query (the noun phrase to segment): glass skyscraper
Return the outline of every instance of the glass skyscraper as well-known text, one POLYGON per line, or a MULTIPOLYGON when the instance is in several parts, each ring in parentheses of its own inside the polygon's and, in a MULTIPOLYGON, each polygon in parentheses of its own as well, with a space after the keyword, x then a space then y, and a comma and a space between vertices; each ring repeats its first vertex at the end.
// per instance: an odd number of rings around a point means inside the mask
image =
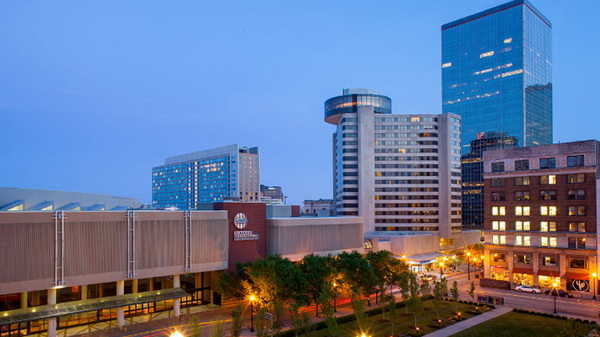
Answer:
POLYGON ((502 132, 515 137, 520 146, 528 146, 552 143, 552 59, 551 22, 526 0, 516 0, 449 23, 442 26, 442 90, 443 112, 456 114, 462 116, 462 154, 471 153, 470 144, 483 132, 502 132))
POLYGON ((153 206, 157 208, 197 209, 199 204, 209 202, 228 200, 235 200, 249 202, 259 202, 259 151, 257 147, 249 148, 236 145, 231 145, 167 158, 164 165, 152 168, 152 190, 153 206))

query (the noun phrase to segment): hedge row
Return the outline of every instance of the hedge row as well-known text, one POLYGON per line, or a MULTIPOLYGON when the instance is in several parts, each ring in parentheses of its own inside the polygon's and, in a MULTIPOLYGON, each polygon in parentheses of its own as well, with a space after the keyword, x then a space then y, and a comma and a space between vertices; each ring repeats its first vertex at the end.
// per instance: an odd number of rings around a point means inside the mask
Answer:
MULTIPOLYGON (((469 305, 471 305, 483 307, 487 307, 491 309, 495 309, 496 307, 496 306, 491 304, 485 303, 480 303, 472 301, 459 300, 456 302, 469 305)), ((449 298, 444 298, 445 301, 453 302, 453 299, 449 298)))
MULTIPOLYGON (((513 312, 521 313, 540 316, 545 317, 559 319, 563 320, 567 320, 569 319, 567 316, 563 316, 554 314, 539 312, 527 310, 525 309, 513 308, 513 312)), ((581 323, 586 324, 597 325, 596 321, 592 321, 585 319, 583 320, 579 318, 574 319, 574 320, 581 323)))

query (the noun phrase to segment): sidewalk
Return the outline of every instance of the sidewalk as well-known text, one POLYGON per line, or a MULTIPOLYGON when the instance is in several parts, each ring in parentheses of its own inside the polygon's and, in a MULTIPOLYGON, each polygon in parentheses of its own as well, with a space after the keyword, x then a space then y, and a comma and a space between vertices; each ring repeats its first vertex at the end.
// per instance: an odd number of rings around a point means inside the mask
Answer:
POLYGON ((509 312, 512 311, 512 308, 506 307, 501 307, 465 320, 454 324, 445 328, 436 331, 424 336, 433 337, 441 337, 450 336, 457 333, 476 325, 509 312))

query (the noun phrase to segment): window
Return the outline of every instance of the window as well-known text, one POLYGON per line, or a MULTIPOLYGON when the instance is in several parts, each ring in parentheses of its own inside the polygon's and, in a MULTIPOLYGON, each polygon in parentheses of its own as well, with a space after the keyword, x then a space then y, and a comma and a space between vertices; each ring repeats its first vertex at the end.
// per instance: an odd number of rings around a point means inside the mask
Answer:
POLYGON ((557 214, 557 206, 540 206, 540 215, 545 216, 556 216, 557 214))
POLYGON ((586 214, 586 210, 585 206, 568 206, 568 215, 571 216, 582 216, 586 214))
POLYGON ((530 264, 531 257, 528 255, 524 255, 520 254, 522 255, 515 255, 515 257, 516 263, 525 264, 530 264))
POLYGON ((506 262, 506 259, 505 254, 499 253, 494 253, 493 256, 493 261, 496 262, 506 262))
POLYGON ((516 177, 514 182, 515 186, 525 186, 530 185, 530 177, 516 177))
POLYGON ((552 185, 556 184, 556 175, 542 175, 544 176, 540 176, 540 184, 543 185, 552 185))
POLYGON ((569 262, 569 266, 570 268, 581 269, 585 269, 585 259, 571 259, 569 262))
POLYGON ((523 239, 523 246, 531 246, 531 237, 529 236, 524 236, 523 239))
POLYGON ((569 184, 580 183, 584 183, 585 181, 585 175, 581 173, 577 174, 568 174, 567 177, 567 183, 569 184))
POLYGON ((515 161, 515 171, 520 171, 529 170, 529 160, 519 160, 515 161))
POLYGON ((567 193, 567 200, 585 200, 585 189, 580 189, 574 190, 576 189, 569 189, 567 193))
POLYGON ((545 247, 547 247, 549 242, 548 237, 544 236, 541 236, 540 239, 540 246, 545 247))
POLYGON ((540 221, 540 231, 545 232, 552 231, 556 231, 556 222, 552 221, 550 222, 546 221, 542 221, 541 223, 540 221))
POLYGON ((492 201, 505 201, 505 194, 502 192, 492 192, 492 201))
POLYGON ((504 187, 505 185, 505 179, 503 178, 497 178, 495 179, 491 179, 491 186, 494 187, 504 187))
POLYGON ((567 159, 567 166, 570 167, 581 167, 585 165, 584 162, 584 155, 578 155, 576 156, 568 156, 567 159))
POLYGON ((499 244, 499 235, 493 235, 492 238, 492 243, 495 244, 499 244))
POLYGON ((497 215, 503 216, 506 215, 505 207, 504 206, 501 206, 497 207, 492 207, 492 215, 498 216, 497 215))
POLYGON ((515 236, 514 246, 515 245, 523 245, 523 236, 519 235, 515 236))
POLYGON ((515 224, 515 230, 520 231, 527 231, 531 230, 529 221, 516 221, 515 224))
POLYGON ((542 264, 545 266, 556 266, 557 264, 557 260, 555 256, 544 256, 542 260, 542 264))
POLYGON ((493 221, 492 224, 492 229, 495 230, 506 230, 506 222, 504 221, 493 221))
POLYGON ((504 162, 493 162, 492 165, 492 172, 503 172, 505 171, 504 162))
POLYGON ((516 191, 515 194, 514 200, 521 201, 530 200, 530 195, 529 191, 516 191))
POLYGON ((550 237, 549 240, 549 246, 552 247, 557 247, 557 238, 555 237, 550 237))
POLYGON ((585 249, 585 243, 586 239, 584 238, 576 238, 570 237, 572 238, 568 238, 568 248, 581 249, 585 249))
POLYGON ((530 214, 530 206, 516 206, 515 209, 515 215, 518 216, 529 216, 530 214))
POLYGON ((504 244, 502 245, 506 244, 506 236, 504 235, 500 235, 500 244, 504 244))
POLYGON ((540 200, 557 200, 556 190, 541 190, 540 193, 540 200))
POLYGON ((568 223, 569 227, 569 231, 572 232, 586 232, 585 227, 586 227, 586 223, 584 222, 570 222, 568 223))
POLYGON ((540 158, 540 169, 556 168, 556 158, 554 157, 550 157, 552 158, 540 158))

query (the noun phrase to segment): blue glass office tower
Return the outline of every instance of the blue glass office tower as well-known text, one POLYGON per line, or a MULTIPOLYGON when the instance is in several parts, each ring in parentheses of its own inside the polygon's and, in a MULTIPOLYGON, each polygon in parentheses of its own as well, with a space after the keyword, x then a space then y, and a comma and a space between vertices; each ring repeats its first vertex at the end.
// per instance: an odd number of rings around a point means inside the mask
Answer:
POLYGON ((471 153, 471 142, 484 132, 502 132, 515 137, 520 146, 528 146, 552 143, 552 83, 551 22, 526 0, 516 0, 449 23, 442 26, 442 90, 443 112, 457 114, 462 117, 462 154, 471 153))
POLYGON ((231 145, 167 158, 164 165, 152 168, 152 190, 153 206, 157 208, 197 209, 200 203, 228 200, 259 202, 259 153, 257 147, 249 148, 236 145, 231 145))

